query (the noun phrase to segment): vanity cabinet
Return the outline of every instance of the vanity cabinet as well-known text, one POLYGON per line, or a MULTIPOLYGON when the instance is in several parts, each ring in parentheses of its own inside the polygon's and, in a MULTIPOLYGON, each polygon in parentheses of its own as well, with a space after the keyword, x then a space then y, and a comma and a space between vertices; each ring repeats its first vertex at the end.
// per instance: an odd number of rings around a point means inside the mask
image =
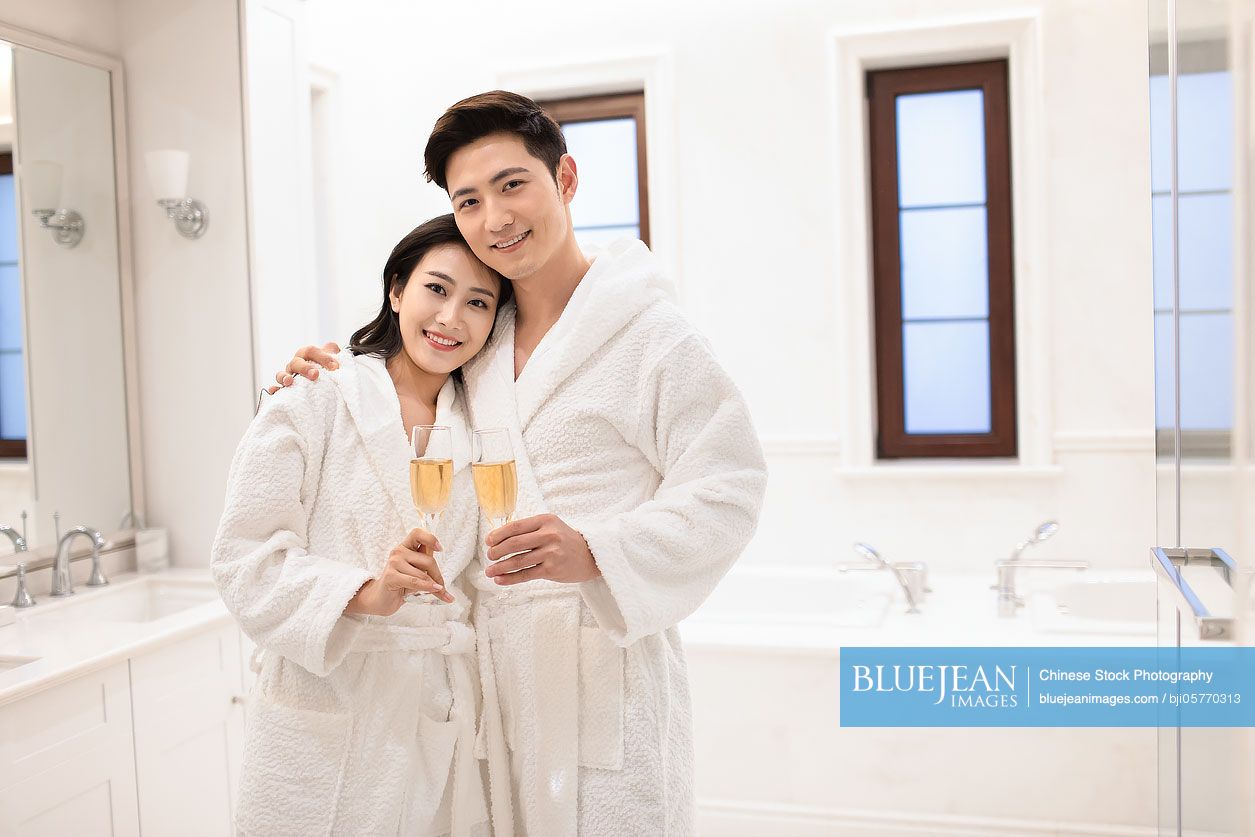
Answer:
POLYGON ((0 707, 0 835, 63 837, 70 835, 110 835, 114 837, 227 836, 232 833, 231 816, 243 742, 245 647, 239 630, 226 619, 201 630, 102 669, 83 674, 0 707))
POLYGON ((190 837, 198 835, 229 835, 243 733, 243 703, 241 697, 241 647, 238 630, 233 626, 195 635, 130 660, 131 696, 134 722, 135 770, 138 786, 140 822, 144 835, 190 837))
POLYGON ((60 837, 77 834, 107 834, 116 837, 136 837, 140 834, 129 668, 125 661, 51 687, 0 708, 0 834, 27 837, 60 837))

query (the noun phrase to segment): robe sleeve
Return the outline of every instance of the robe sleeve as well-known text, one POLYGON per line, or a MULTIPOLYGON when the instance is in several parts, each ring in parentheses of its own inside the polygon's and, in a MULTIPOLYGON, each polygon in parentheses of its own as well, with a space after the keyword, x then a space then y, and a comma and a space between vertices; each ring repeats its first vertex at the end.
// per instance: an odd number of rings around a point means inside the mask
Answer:
POLYGON ((625 646, 677 624, 700 606, 744 549, 755 530, 768 476, 761 446, 743 398, 702 337, 690 334, 669 350, 644 379, 636 443, 663 476, 653 498, 632 511, 583 525, 581 529, 602 576, 580 584, 581 594, 603 630, 619 645, 625 646))
POLYGON ((359 616, 342 614, 348 602, 372 574, 355 565, 307 552, 307 520, 321 477, 325 422, 307 384, 299 383, 295 389, 283 391, 270 398, 248 428, 231 465, 224 511, 212 549, 211 570, 221 596, 247 636, 263 648, 293 661, 317 676, 324 676, 343 660, 365 620, 359 616))

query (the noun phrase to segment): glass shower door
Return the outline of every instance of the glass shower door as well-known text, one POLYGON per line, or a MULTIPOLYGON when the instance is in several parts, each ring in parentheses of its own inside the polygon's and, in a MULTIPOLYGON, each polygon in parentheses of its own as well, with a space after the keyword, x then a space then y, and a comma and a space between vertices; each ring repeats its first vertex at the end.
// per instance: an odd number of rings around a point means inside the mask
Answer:
MULTIPOLYGON (((1157 462, 1156 467, 1158 548, 1148 558, 1156 569, 1158 612, 1157 642, 1163 658, 1168 662, 1180 648, 1252 645, 1250 596, 1255 518, 1255 460, 1252 443, 1255 408, 1255 343, 1252 312, 1250 183, 1251 53, 1255 0, 1149 0, 1152 223, 1153 227, 1157 462)), ((1255 740, 1250 729, 1179 727, 1168 709, 1158 730, 1158 822, 1160 835, 1255 835, 1255 740)))

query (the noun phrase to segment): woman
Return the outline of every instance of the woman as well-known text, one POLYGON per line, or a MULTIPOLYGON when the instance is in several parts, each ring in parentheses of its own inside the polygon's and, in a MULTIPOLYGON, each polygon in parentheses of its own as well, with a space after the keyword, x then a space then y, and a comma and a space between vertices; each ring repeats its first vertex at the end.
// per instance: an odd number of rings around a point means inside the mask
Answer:
POLYGON ((306 379, 269 399, 247 430, 233 461, 224 513, 213 549, 212 570, 223 599, 263 654, 252 698, 236 816, 239 832, 249 835, 394 834, 488 833, 484 790, 474 753, 476 686, 473 631, 468 625, 469 599, 454 581, 476 553, 478 514, 469 469, 469 435, 455 371, 486 344, 498 309, 511 296, 510 284, 471 255, 449 214, 416 228, 395 247, 385 267, 380 315, 357 332, 319 386, 306 379), (421 529, 408 489, 409 428, 421 424, 449 425, 453 436, 455 477, 449 506, 436 536, 421 529))

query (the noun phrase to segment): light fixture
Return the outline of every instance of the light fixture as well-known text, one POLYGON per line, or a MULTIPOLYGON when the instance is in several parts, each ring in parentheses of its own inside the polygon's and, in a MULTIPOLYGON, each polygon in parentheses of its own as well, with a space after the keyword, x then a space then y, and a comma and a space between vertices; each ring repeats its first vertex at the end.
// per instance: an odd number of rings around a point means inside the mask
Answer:
POLYGON ((72 209, 57 208, 60 198, 63 170, 60 164, 48 161, 31 161, 20 166, 21 181, 29 205, 33 207, 32 214, 39 218, 42 227, 53 231, 53 237, 57 244, 73 248, 83 239, 85 226, 82 216, 72 209))
POLYGON ((190 156, 187 151, 169 149, 148 152, 146 156, 148 175, 153 192, 158 196, 158 203, 165 208, 168 217, 173 220, 179 233, 187 238, 194 239, 203 236, 208 224, 208 212, 204 204, 197 200, 185 196, 190 156))

